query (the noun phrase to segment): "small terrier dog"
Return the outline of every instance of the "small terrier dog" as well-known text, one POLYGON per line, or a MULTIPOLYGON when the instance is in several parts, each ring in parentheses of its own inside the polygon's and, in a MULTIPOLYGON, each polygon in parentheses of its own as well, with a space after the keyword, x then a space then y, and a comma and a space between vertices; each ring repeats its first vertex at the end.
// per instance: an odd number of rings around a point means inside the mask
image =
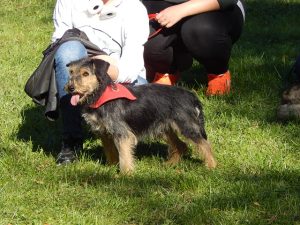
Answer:
POLYGON ((68 64, 70 74, 70 78, 65 87, 66 91, 72 94, 71 103, 74 105, 81 105, 83 117, 94 133, 101 138, 104 151, 107 160, 109 164, 119 164, 120 173, 131 173, 134 169, 134 150, 139 140, 145 137, 156 137, 163 138, 168 145, 168 163, 172 165, 178 162, 183 154, 187 153, 188 149, 187 145, 177 136, 180 135, 187 139, 191 140, 196 147, 198 152, 203 154, 205 163, 208 168, 212 168, 216 167, 216 162, 213 156, 210 144, 207 140, 207 136, 204 126, 204 118, 201 104, 196 95, 189 91, 180 87, 155 84, 135 85, 129 84, 125 85, 115 84, 107 73, 110 64, 100 59, 90 58, 87 57, 68 64), (125 89, 126 96, 117 95, 125 89), (107 93, 114 97, 103 97, 107 93))

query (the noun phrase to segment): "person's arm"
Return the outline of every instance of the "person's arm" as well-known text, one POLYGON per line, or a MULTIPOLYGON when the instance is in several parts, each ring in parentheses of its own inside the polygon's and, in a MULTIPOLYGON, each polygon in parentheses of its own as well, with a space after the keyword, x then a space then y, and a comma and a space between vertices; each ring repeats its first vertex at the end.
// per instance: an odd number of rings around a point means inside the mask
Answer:
POLYGON ((66 30, 71 29, 73 28, 72 21, 71 11, 72 5, 72 0, 57 0, 54 10, 53 15, 53 21, 55 30, 52 36, 52 42, 62 37, 66 30))
POLYGON ((171 27, 185 17, 194 15, 206 12, 218 10, 227 8, 235 4, 236 4, 237 0, 190 0, 183 3, 169 7, 163 10, 157 14, 156 18, 159 23, 163 26, 167 27, 167 28, 171 27))

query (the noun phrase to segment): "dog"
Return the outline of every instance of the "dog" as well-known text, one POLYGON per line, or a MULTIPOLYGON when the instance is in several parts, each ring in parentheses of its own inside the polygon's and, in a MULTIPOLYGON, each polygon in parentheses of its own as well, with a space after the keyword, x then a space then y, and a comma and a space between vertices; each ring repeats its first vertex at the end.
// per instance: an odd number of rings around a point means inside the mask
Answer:
POLYGON ((180 87, 157 84, 131 85, 125 85, 115 84, 107 73, 110 64, 102 60, 88 57, 72 62, 67 65, 69 69, 70 77, 64 89, 72 95, 71 102, 74 105, 80 105, 82 110, 82 116, 95 134, 101 138, 102 144, 108 164, 119 164, 120 172, 126 174, 134 172, 134 150, 139 140, 141 140, 146 137, 155 138, 163 138, 168 145, 168 164, 174 165, 180 161, 182 155, 188 152, 187 144, 177 135, 180 135, 189 140, 196 146, 198 152, 202 153, 205 163, 208 168, 216 168, 216 163, 212 151, 204 126, 204 117, 201 103, 195 94, 185 89, 180 87), (117 93, 123 88, 130 97, 112 97, 116 99, 103 100, 104 92, 117 93), (100 107, 98 103, 100 98, 104 103, 100 107))

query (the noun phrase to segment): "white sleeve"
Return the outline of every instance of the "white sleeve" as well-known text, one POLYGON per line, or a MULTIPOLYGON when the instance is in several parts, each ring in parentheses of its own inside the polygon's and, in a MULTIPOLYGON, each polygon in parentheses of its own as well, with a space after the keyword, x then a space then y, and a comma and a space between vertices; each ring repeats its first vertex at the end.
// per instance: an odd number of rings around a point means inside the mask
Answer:
POLYGON ((52 37, 52 42, 53 42, 57 39, 62 37, 66 30, 71 29, 72 27, 72 0, 57 0, 54 10, 53 17, 54 29, 55 29, 53 34, 52 37))
POLYGON ((149 34, 149 22, 147 12, 144 6, 139 1, 131 0, 133 4, 132 5, 132 9, 128 10, 126 14, 125 29, 125 43, 122 49, 122 55, 119 62, 119 75, 116 81, 120 83, 128 82, 132 82, 136 80, 139 75, 144 72, 144 61, 143 57, 144 49, 144 45, 148 38, 149 34))

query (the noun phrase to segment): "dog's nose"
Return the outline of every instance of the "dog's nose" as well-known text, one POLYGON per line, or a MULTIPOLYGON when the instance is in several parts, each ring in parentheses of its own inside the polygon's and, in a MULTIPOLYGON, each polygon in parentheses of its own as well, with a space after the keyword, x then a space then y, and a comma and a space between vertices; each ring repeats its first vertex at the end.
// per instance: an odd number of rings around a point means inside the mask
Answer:
POLYGON ((68 85, 68 90, 70 93, 74 92, 75 88, 73 85, 68 85))

